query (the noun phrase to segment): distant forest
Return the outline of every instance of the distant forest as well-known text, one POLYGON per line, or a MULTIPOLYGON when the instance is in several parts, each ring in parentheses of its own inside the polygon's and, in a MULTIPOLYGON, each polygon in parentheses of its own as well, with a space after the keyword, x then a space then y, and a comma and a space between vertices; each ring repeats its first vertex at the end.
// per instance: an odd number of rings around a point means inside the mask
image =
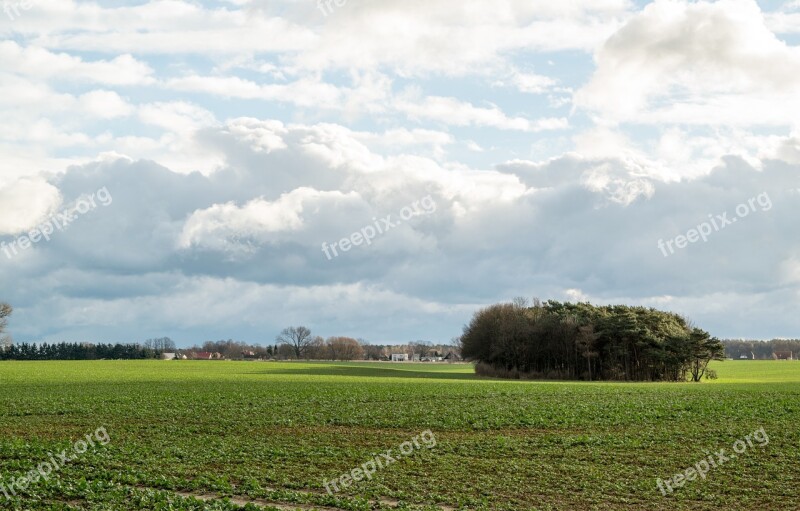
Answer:
MULTIPOLYGON (((8 304, 0 302, 0 360, 44 360, 153 359, 160 358, 165 353, 174 353, 180 358, 188 358, 241 360, 250 359, 300 360, 388 360, 392 353, 408 354, 410 360, 427 360, 440 358, 459 353, 458 346, 447 344, 435 344, 421 340, 401 345, 384 345, 370 344, 362 339, 338 336, 326 338, 312 335, 311 330, 303 326, 286 328, 276 337, 274 345, 251 344, 232 340, 209 341, 184 349, 177 348, 176 343, 167 337, 146 340, 142 343, 109 343, 71 342, 41 343, 16 343, 5 333, 13 308, 8 304)), ((457 356, 449 360, 461 360, 457 356)))
POLYGON ((152 359, 160 357, 160 352, 137 344, 100 344, 78 343, 22 343, 8 345, 0 348, 0 360, 72 360, 125 359, 152 359))
POLYGON ((724 348, 720 341, 678 315, 649 308, 620 305, 596 306, 586 303, 535 302, 530 308, 524 300, 518 299, 513 303, 497 304, 477 312, 461 337, 463 357, 475 361, 478 374, 511 378, 653 381, 699 381, 704 377, 716 377, 708 368, 709 361, 724 358, 724 348))
POLYGON ((587 304, 573 304, 550 301, 529 306, 518 298, 514 303, 494 305, 477 313, 461 338, 461 346, 418 341, 402 345, 378 345, 346 337, 322 339, 303 327, 286 328, 276 339, 275 345, 248 344, 232 340, 210 341, 181 350, 167 337, 146 340, 142 343, 15 343, 4 333, 13 310, 7 303, 0 303, 0 360, 83 360, 106 359, 154 359, 169 351, 191 357, 198 352, 218 353, 224 359, 387 360, 392 353, 406 353, 411 360, 438 357, 453 353, 478 362, 478 372, 497 376, 572 379, 650 380, 676 380, 714 376, 707 369, 707 361, 716 358, 766 360, 780 358, 800 359, 800 339, 746 340, 731 339, 718 341, 677 315, 641 307, 613 306, 598 307, 587 304))
POLYGON ((312 344, 298 358, 292 346, 285 344, 270 346, 252 345, 231 340, 211 341, 186 349, 177 349, 174 342, 168 338, 153 339, 140 343, 121 344, 67 343, 12 343, 0 344, 0 360, 88 360, 111 359, 118 360, 157 359, 167 352, 183 355, 190 359, 197 353, 207 353, 218 354, 220 359, 235 360, 260 359, 293 360, 387 360, 390 353, 407 353, 412 360, 415 355, 420 359, 458 351, 457 346, 443 345, 434 345, 424 342, 418 342, 397 346, 363 344, 354 339, 336 337, 328 339, 326 343, 312 344))
POLYGON ((751 340, 722 340, 725 350, 725 357, 733 359, 748 359, 765 360, 779 358, 779 355, 785 355, 789 353, 794 360, 800 357, 800 339, 774 339, 769 341, 751 340))

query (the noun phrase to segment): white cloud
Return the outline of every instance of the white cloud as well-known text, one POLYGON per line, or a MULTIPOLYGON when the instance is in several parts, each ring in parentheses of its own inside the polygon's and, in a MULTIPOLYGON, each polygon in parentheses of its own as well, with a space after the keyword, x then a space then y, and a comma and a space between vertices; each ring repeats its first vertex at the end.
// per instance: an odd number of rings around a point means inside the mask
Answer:
POLYGON ((505 79, 496 80, 492 85, 499 86, 511 86, 524 93, 535 94, 542 94, 551 90, 558 82, 558 81, 550 77, 533 73, 526 73, 515 70, 505 79))
POLYGON ((658 0, 644 8, 627 0, 508 0, 456 3, 444 0, 351 1, 325 18, 314 2, 229 0, 213 6, 189 0, 145 1, 130 5, 64 0, 42 0, 13 23, 0 24, 0 210, 0 234, 22 233, 59 204, 106 185, 114 196, 114 204, 86 217, 55 239, 0 267, 11 301, 37 304, 17 308, 26 336, 44 338, 67 332, 83 339, 127 339, 180 332, 185 339, 261 335, 271 329, 311 319, 332 334, 345 324, 374 340, 406 340, 423 333, 445 340, 456 334, 476 306, 518 295, 654 304, 679 309, 716 333, 733 330, 730 312, 746 299, 758 304, 760 331, 790 330, 800 325, 789 312, 800 300, 796 288, 800 247, 789 234, 797 224, 800 88, 798 49, 791 35, 798 30, 793 5, 764 14, 752 0, 658 0), (666 260, 655 244, 766 190, 776 206, 666 260), (412 219, 361 249, 329 262, 319 249, 430 195, 437 212, 412 219))
POLYGON ((210 9, 198 4, 177 0, 152 1, 132 6, 104 7, 94 3, 77 2, 73 0, 37 0, 35 8, 5 27, 5 33, 21 32, 42 34, 33 41, 40 46, 64 50, 143 54, 208 53, 227 54, 255 51, 263 52, 296 50, 313 44, 316 38, 311 30, 276 15, 266 15, 258 10, 240 9, 210 9))
POLYGON ((569 124, 565 118, 548 118, 533 120, 521 117, 510 117, 494 105, 488 108, 480 107, 449 97, 430 96, 420 100, 409 98, 398 99, 395 105, 397 109, 405 113, 412 119, 419 119, 434 120, 441 123, 457 126, 476 126, 491 127, 503 130, 511 130, 535 132, 566 129, 569 124))
POLYGON ((796 0, 792 1, 786 1, 778 10, 765 13, 765 18, 770 29, 779 34, 791 34, 800 32, 800 12, 794 12, 800 9, 800 2, 796 0))
POLYGON ((800 104, 800 96, 797 92, 800 81, 800 50, 781 41, 766 27, 763 15, 754 0, 721 0, 715 3, 672 0, 656 0, 628 21, 596 54, 597 68, 590 82, 575 94, 576 104, 594 111, 608 120, 638 123, 681 123, 711 125, 791 125, 797 122, 793 113, 800 104))
POLYGON ((186 77, 170 79, 166 84, 167 88, 179 91, 207 93, 229 98, 256 99, 260 100, 289 102, 301 107, 340 108, 341 92, 336 86, 311 79, 304 79, 288 84, 260 84, 236 77, 218 77, 188 76, 186 77))
POLYGON ((0 235, 13 235, 23 233, 35 227, 43 219, 55 211, 60 204, 61 198, 58 188, 41 179, 29 179, 25 178, 0 187, 0 235))
POLYGON ((794 164, 800 164, 800 136, 786 137, 779 145, 775 152, 775 157, 779 158, 787 162, 794 164))
POLYGON ((358 195, 335 192, 322 192, 309 188, 298 188, 274 201, 270 201, 260 198, 252 200, 240 207, 232 203, 216 204, 206 209, 195 211, 185 222, 178 244, 183 249, 195 246, 233 253, 250 253, 255 251, 255 245, 269 243, 271 234, 298 231, 304 227, 303 213, 306 208, 319 211, 320 201, 351 200, 358 199, 358 195))
POLYGON ((42 48, 31 46, 24 47, 13 41, 0 41, 0 65, 4 72, 47 80, 56 79, 61 82, 74 80, 111 85, 138 85, 154 83, 153 69, 146 64, 138 61, 130 55, 120 55, 111 60, 86 61, 66 53, 54 53, 42 48))
POLYGON ((490 74, 504 67, 505 56, 516 51, 553 51, 575 49, 590 51, 609 36, 628 12, 632 4, 625 0, 614 0, 599 2, 577 0, 556 3, 543 0, 505 0, 489 3, 456 3, 445 0, 388 0, 377 3, 349 4, 327 18, 319 33, 319 40, 296 56, 296 66, 308 69, 344 68, 375 69, 390 66, 403 76, 434 73, 458 76, 468 74, 490 74))
POLYGON ((323 16, 314 1, 303 5, 274 2, 268 5, 243 4, 237 9, 212 9, 187 2, 172 0, 111 8, 65 0, 60 2, 41 0, 35 9, 6 28, 6 32, 40 33, 34 44, 63 51, 85 51, 148 54, 193 53, 207 55, 240 55, 250 53, 286 53, 293 68, 306 70, 345 69, 374 70, 389 66, 403 74, 432 73, 465 74, 484 73, 487 67, 497 67, 506 54, 516 51, 577 49, 590 51, 604 40, 629 13, 632 5, 628 0, 573 0, 556 4, 543 0, 504 0, 490 4, 456 3, 445 0, 389 0, 378 3, 349 4, 329 17, 323 16))
POLYGON ((155 103, 143 105, 139 108, 138 114, 141 121, 147 124, 157 126, 169 131, 192 136, 196 130, 200 128, 218 124, 212 112, 198 106, 187 102, 179 101, 166 103, 155 103))
POLYGON ((135 108, 115 92, 102 90, 97 90, 81 95, 79 99, 80 108, 94 117, 104 119, 111 119, 119 117, 125 117, 131 114, 135 108))

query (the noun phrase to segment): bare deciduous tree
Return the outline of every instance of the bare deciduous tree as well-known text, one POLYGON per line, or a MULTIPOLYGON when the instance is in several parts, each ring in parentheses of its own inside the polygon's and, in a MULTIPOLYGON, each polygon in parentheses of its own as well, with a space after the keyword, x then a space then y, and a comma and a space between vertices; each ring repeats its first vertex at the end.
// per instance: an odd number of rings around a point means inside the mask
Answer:
POLYGON ((330 355, 333 360, 358 360, 364 358, 364 350, 360 343, 355 339, 347 337, 331 337, 326 341, 330 355))
POLYGON ((293 346, 289 344, 283 343, 278 346, 275 351, 276 357, 280 360, 295 359, 296 357, 295 351, 293 346))
POLYGON ((431 343, 427 341, 419 340, 411 343, 408 344, 413 354, 417 355, 421 358, 427 357, 433 349, 431 343))
POLYGON ((144 347, 150 349, 163 352, 174 351, 176 350, 176 346, 174 342, 168 337, 162 337, 164 338, 149 339, 144 342, 144 347))
POLYGON ((279 343, 283 343, 292 346, 295 356, 299 359, 307 358, 308 352, 314 344, 316 339, 312 337, 311 330, 303 326, 285 328, 276 338, 279 343))
POLYGON ((305 355, 305 358, 315 360, 319 360, 326 359, 328 355, 328 350, 326 346, 325 340, 320 336, 314 336, 309 342, 305 355))
POLYGON ((5 328, 7 327, 8 317, 13 313, 13 308, 9 304, 5 303, 0 303, 0 349, 4 349, 12 344, 10 336, 4 334, 5 328))

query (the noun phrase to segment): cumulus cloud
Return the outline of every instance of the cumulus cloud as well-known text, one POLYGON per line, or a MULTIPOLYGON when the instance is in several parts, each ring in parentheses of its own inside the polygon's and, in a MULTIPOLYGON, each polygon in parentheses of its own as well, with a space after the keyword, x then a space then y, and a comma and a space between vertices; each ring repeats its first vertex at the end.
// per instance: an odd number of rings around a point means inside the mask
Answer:
POLYGON ((314 2, 239 0, 216 5, 180 0, 139 2, 134 5, 42 0, 0 31, 0 242, 10 242, 58 208, 105 186, 114 203, 83 216, 58 235, 10 259, 0 253, 0 278, 17 310, 13 331, 17 339, 131 340, 167 334, 186 342, 224 336, 261 341, 289 323, 305 323, 321 334, 347 333, 376 341, 445 340, 455 336, 477 306, 519 295, 655 305, 684 313, 717 335, 788 335, 800 325, 790 310, 797 307, 800 249, 791 234, 797 220, 800 127, 797 123, 800 59, 795 41, 797 5, 762 10, 753 0, 657 0, 644 6, 625 0, 454 2, 439 0, 350 2, 325 17, 314 2), (775 207, 748 215, 710 238, 664 258, 658 244, 765 193, 775 207), (321 249, 426 197, 436 210, 401 222, 368 244, 329 260, 321 249), (748 302, 753 317, 731 316, 748 302))
POLYGON ((708 125, 793 125, 797 119, 792 114, 800 99, 796 91, 800 78, 800 49, 779 40, 766 24, 763 14, 754 0, 721 0, 717 2, 688 2, 676 0, 656 0, 632 18, 603 45, 596 55, 597 67, 590 82, 576 93, 576 104, 590 109, 611 120, 632 122, 701 124, 708 125))
MULTIPOLYGON (((397 325, 399 337, 421 327, 442 338, 455 334, 476 304, 521 294, 612 301, 621 297, 632 303, 650 303, 668 296, 678 309, 704 319, 707 327, 725 336, 727 310, 703 301, 700 297, 748 295, 785 296, 783 290, 795 280, 799 247, 792 238, 779 235, 796 224, 798 193, 793 179, 798 167, 772 161, 758 171, 740 159, 730 158, 708 175, 691 181, 665 181, 622 159, 567 156, 545 162, 515 161, 489 170, 445 168, 434 160, 413 156, 383 157, 359 143, 359 133, 328 125, 287 125, 278 122, 236 119, 202 134, 227 155, 225 167, 210 175, 180 175, 153 163, 110 159, 71 169, 50 184, 66 201, 105 185, 114 196, 113 205, 83 219, 57 239, 1 266, 0 273, 11 283, 35 276, 48 305, 66 315, 81 307, 89 323, 123 308, 119 329, 147 317, 187 336, 222 327, 194 320, 199 310, 206 319, 240 313, 246 322, 238 328, 223 318, 221 324, 240 332, 279 328, 289 317, 333 329, 336 324, 363 322, 362 334, 376 339, 389 334, 384 326, 368 327, 374 313, 359 307, 369 295, 386 305, 385 325, 397 325), (437 203, 436 212, 389 231, 374 243, 328 261, 319 247, 345 236, 427 195, 437 203), (775 207, 754 214, 703 243, 695 244, 665 259, 656 242, 684 233, 713 214, 735 211, 736 205, 766 191, 775 207), (100 290, 89 283, 109 278, 120 284, 100 290), (410 313, 417 319, 404 327, 402 318, 410 313), (145 280, 124 280, 134 270, 145 280), (267 318, 257 312, 266 308, 275 314, 267 318)), ((22 316, 33 317, 46 305, 22 303, 22 316)), ((87 325, 70 320, 66 332, 86 332, 87 325)))
POLYGON ((25 178, 10 183, 4 186, 0 186, 0 235, 12 235, 26 232, 36 226, 38 222, 53 212, 60 203, 61 197, 58 188, 42 179, 29 179, 25 178))
POLYGON ((84 81, 109 85, 139 85, 153 83, 153 68, 128 54, 118 56, 110 60, 87 61, 65 53, 55 53, 40 47, 32 46, 24 47, 13 41, 0 41, 0 63, 5 72, 43 79, 50 79, 84 81))
POLYGON ((89 113, 95 117, 103 119, 111 119, 119 117, 125 117, 131 114, 133 110, 132 106, 115 92, 111 91, 98 90, 85 93, 79 98, 80 106, 82 110, 89 113))
POLYGON ((189 76, 187 77, 170 79, 167 84, 167 88, 182 91, 210 93, 230 98, 255 99, 270 101, 278 101, 287 102, 306 107, 318 105, 322 107, 326 105, 337 107, 341 99, 342 92, 333 85, 310 79, 304 79, 288 84, 261 84, 235 77, 211 77, 189 76))
POLYGON ((454 76, 491 73, 501 67, 506 55, 515 51, 592 49, 610 35, 628 13, 631 5, 627 0, 551 2, 544 1, 506 0, 489 4, 455 3, 444 0, 391 0, 378 3, 352 4, 328 17, 320 29, 318 42, 297 55, 295 62, 298 67, 309 69, 346 68, 370 69, 390 66, 405 76, 435 72, 454 76), (353 37, 342 37, 342 34, 358 34, 353 37))
POLYGON ((194 212, 185 223, 179 241, 179 247, 184 248, 199 246, 230 252, 250 252, 255 250, 255 245, 269 243, 275 233, 294 233, 304 227, 303 211, 308 208, 318 214, 324 202, 335 203, 339 201, 358 200, 357 193, 343 194, 339 192, 322 192, 309 188, 302 187, 283 195, 275 201, 268 201, 260 198, 251 200, 241 207, 233 203, 219 204, 194 212))
POLYGON ((569 122, 564 118, 550 118, 531 120, 521 117, 510 117, 496 106, 484 107, 477 107, 469 103, 460 101, 454 98, 432 96, 420 100, 416 98, 400 99, 397 103, 397 108, 408 114, 411 119, 426 119, 459 126, 483 126, 506 130, 513 130, 533 132, 566 129, 569 122))

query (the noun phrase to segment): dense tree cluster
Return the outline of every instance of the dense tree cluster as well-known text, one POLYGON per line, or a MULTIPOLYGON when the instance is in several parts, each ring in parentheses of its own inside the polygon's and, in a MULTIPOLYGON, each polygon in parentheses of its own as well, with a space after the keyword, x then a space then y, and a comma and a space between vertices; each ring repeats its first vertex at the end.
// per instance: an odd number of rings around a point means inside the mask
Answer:
POLYGON ((21 343, 0 349, 0 360, 87 360, 110 359, 150 359, 160 357, 160 352, 143 347, 137 344, 100 344, 78 343, 21 343))
POLYGON ((479 373, 496 376, 564 379, 652 381, 685 381, 688 377, 697 382, 705 375, 714 375, 707 370, 708 361, 723 357, 723 345, 703 330, 693 327, 682 317, 650 308, 623 306, 596 306, 586 303, 537 302, 530 308, 522 299, 511 303, 494 305, 477 312, 461 337, 463 356, 478 363, 479 373))

